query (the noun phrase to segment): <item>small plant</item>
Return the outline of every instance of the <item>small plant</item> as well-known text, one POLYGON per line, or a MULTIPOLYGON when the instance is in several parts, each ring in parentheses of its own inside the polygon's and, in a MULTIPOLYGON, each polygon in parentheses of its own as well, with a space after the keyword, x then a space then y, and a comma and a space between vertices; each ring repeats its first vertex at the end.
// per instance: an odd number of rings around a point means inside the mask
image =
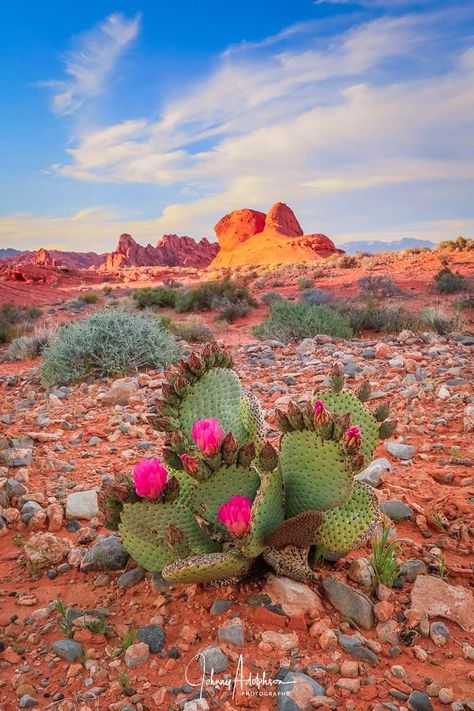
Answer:
POLYGON ((225 300, 219 303, 216 319, 218 320, 222 320, 228 323, 232 323, 241 317, 247 315, 251 307, 248 301, 246 300, 235 302, 225 300))
POLYGON ((370 563, 373 571, 373 584, 374 590, 379 583, 388 587, 392 586, 399 573, 399 568, 397 558, 399 551, 398 545, 396 541, 388 542, 390 532, 390 528, 384 526, 380 537, 374 539, 372 543, 372 554, 370 559, 370 563))
POLYGON ((390 277, 385 275, 366 275, 358 280, 359 287, 362 294, 367 295, 381 297, 389 297, 393 296, 399 292, 398 288, 390 277))
POLYGON ((421 322, 431 330, 440 335, 446 335, 460 329, 461 325, 461 320, 459 316, 453 317, 449 317, 445 312, 440 309, 432 308, 427 308, 421 313, 420 318, 421 322))
POLYGON ((69 638, 72 638, 74 630, 73 622, 74 618, 73 612, 72 608, 65 608, 63 601, 59 599, 55 601, 55 606, 60 615, 60 619, 58 623, 59 626, 64 635, 69 638))
POLYGON ((434 277, 434 290, 440 293, 454 293, 466 290, 467 288, 467 282, 464 276, 463 276, 458 272, 454 273, 448 266, 444 266, 434 277))
POLYGON ((317 306, 301 301, 295 303, 284 300, 279 300, 270 305, 270 316, 252 331, 256 336, 262 340, 271 338, 280 340, 287 343, 293 340, 300 340, 304 338, 311 338, 319 334, 325 334, 336 337, 350 338, 353 332, 348 322, 342 314, 326 305, 317 306))
POLYGON ((118 655, 125 651, 132 645, 136 642, 137 636, 136 632, 133 630, 129 630, 123 637, 120 642, 120 646, 118 649, 118 655))
POLYGON ((361 307, 356 306, 350 303, 343 303, 339 304, 338 309, 348 322, 352 328, 355 334, 359 334, 363 331, 370 331, 390 333, 399 333, 403 330, 408 330, 417 331, 420 327, 420 321, 418 317, 402 307, 382 307, 377 305, 375 301, 370 300, 365 306, 361 307))
POLYGON ((438 531, 442 532, 446 530, 446 527, 442 519, 441 514, 437 511, 433 511, 431 518, 433 523, 435 527, 438 531))
POLYGON ((446 558, 443 556, 441 556, 438 561, 438 565, 439 575, 441 579, 445 580, 449 575, 449 570, 447 564, 446 558))
POLYGON ((138 308, 141 309, 150 308, 175 307, 177 298, 178 291, 176 289, 168 287, 148 287, 134 291, 133 298, 138 308))
POLYGON ((51 341, 57 332, 57 328, 44 326, 35 329, 32 334, 19 337, 13 340, 10 344, 6 352, 6 359, 13 361, 39 357, 44 349, 51 341))
POLYGON ((121 691, 122 694, 128 696, 130 687, 128 674, 123 670, 118 671, 118 680, 120 685, 121 691))
POLYGON ((104 618, 99 617, 99 618, 92 620, 87 620, 85 623, 85 628, 86 628, 93 633, 107 637, 109 633, 109 626, 108 621, 104 618))
POLYGON ((85 379, 89 376, 112 376, 135 371, 145 367, 161 367, 175 361, 179 356, 180 349, 170 334, 166 332, 156 318, 132 314, 117 310, 103 310, 82 321, 69 323, 62 327, 57 336, 43 351, 42 380, 46 386, 58 384, 67 384, 85 379))
POLYGON ((79 297, 81 301, 87 304, 94 304, 98 302, 99 298, 97 294, 91 291, 89 291, 79 297))
POLYGON ((42 312, 36 307, 17 307, 10 304, 4 304, 0 309, 0 343, 10 343, 15 339, 27 334, 32 329, 34 321, 38 319, 42 312))
POLYGON ((307 290, 313 287, 314 284, 312 280, 308 278, 302 278, 298 279, 297 284, 298 290, 302 291, 307 290))
POLYGON ((104 295, 106 296, 110 296, 112 293, 112 287, 109 285, 105 285, 102 290, 104 295))
POLYGON ((205 343, 215 339, 211 330, 203 320, 199 318, 193 318, 185 322, 172 322, 169 329, 178 337, 186 341, 193 343, 205 343))
POLYGON ((313 305, 320 305, 329 303, 332 299, 329 293, 321 289, 314 287, 301 291, 300 300, 313 305))
POLYGON ((357 262, 356 258, 347 254, 343 254, 340 258, 337 259, 336 266, 343 269, 353 268, 357 266, 357 262))
POLYGON ((281 294, 277 292, 270 291, 265 293, 260 297, 260 298, 263 303, 267 305, 270 305, 277 301, 283 300, 284 298, 281 294))

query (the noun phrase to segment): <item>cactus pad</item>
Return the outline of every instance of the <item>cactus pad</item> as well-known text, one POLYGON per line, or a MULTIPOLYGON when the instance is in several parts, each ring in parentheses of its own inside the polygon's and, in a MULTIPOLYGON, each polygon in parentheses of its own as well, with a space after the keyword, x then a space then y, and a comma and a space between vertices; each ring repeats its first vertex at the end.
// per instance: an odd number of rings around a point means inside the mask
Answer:
POLYGON ((316 533, 314 543, 333 553, 345 553, 364 544, 372 534, 379 521, 380 515, 377 498, 372 488, 361 482, 355 482, 351 497, 343 506, 333 509, 324 513, 324 519, 323 523, 316 533))
POLYGON ((219 508, 233 496, 237 494, 244 496, 253 501, 257 493, 260 483, 260 478, 255 468, 236 465, 223 465, 207 479, 197 484, 190 494, 190 503, 193 511, 201 516, 208 522, 216 523, 219 508))
POLYGON ((315 431, 303 430, 284 434, 281 441, 280 464, 285 488, 286 506, 286 516, 291 517, 308 510, 325 510, 344 504, 352 493, 353 479, 350 463, 339 443, 332 440, 323 440, 315 431))
POLYGON ((253 393, 247 389, 243 389, 241 403, 241 418, 249 439, 255 442, 257 454, 263 446, 265 439, 265 434, 266 430, 263 413, 259 402, 253 393))
POLYGON ((198 525, 191 512, 186 505, 179 500, 168 503, 161 503, 143 500, 137 503, 126 503, 123 508, 119 529, 125 546, 132 557, 138 564, 150 571, 161 571, 163 567, 179 558, 198 553, 204 553, 216 550, 216 544, 209 539, 198 525))
POLYGON ((277 526, 283 522, 285 518, 283 484, 281 474, 278 468, 273 471, 263 475, 262 482, 253 503, 251 513, 251 528, 250 532, 239 546, 240 550, 246 557, 254 558, 261 554, 265 547, 265 540, 277 526))
POLYGON ((175 562, 168 565, 162 570, 162 575, 164 579, 178 583, 202 583, 214 581, 230 579, 244 576, 248 571, 252 562, 233 552, 214 552, 216 553, 205 554, 177 560, 175 562))
POLYGON ((275 529, 271 535, 266 539, 265 544, 270 547, 279 548, 289 546, 296 546, 302 548, 307 548, 312 545, 317 531, 323 520, 323 514, 318 511, 306 511, 288 519, 275 529))
POLYGON ((350 413, 351 421, 351 425, 357 425, 361 428, 362 438, 362 442, 360 450, 365 456, 367 461, 370 461, 372 457, 379 438, 379 425, 374 416, 355 395, 348 391, 344 390, 338 392, 330 391, 315 394, 315 400, 322 400, 329 411, 343 416, 346 413, 350 413))

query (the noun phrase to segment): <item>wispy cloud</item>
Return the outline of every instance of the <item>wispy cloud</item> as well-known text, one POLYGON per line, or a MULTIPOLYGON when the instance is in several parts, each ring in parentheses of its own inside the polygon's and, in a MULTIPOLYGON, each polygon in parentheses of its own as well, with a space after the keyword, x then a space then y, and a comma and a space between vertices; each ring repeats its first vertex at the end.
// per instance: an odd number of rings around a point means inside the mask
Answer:
POLYGON ((64 59, 64 70, 67 78, 63 80, 50 80, 41 84, 54 90, 52 101, 52 110, 59 115, 68 115, 78 110, 86 100, 101 95, 106 89, 119 59, 137 36, 140 28, 140 15, 129 19, 120 13, 109 15, 102 23, 92 29, 73 38, 73 47, 66 55, 64 59))

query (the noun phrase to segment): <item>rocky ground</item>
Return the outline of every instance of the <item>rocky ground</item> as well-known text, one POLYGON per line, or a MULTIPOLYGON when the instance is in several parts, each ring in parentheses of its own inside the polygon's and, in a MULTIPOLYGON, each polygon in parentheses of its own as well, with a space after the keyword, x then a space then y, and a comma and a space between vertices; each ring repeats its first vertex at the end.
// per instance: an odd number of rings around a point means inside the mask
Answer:
POLYGON ((291 711, 315 708, 377 710, 474 709, 474 599, 472 594, 474 417, 472 338, 463 343, 430 334, 415 336, 406 331, 398 336, 345 342, 323 336, 294 345, 249 342, 233 347, 238 371, 266 407, 271 436, 274 410, 292 398, 305 399, 322 386, 331 363, 341 362, 353 388, 368 376, 373 387, 372 400, 391 404, 391 416, 399 419, 398 435, 378 448, 376 461, 363 476, 374 486, 398 534, 401 566, 394 588, 371 589, 369 547, 321 567, 322 584, 307 586, 271 576, 262 568, 240 584, 218 588, 173 586, 133 565, 116 536, 102 527, 94 490, 104 478, 126 469, 161 444, 161 436, 148 427, 143 415, 160 392, 163 374, 153 371, 114 381, 94 381, 47 392, 39 383, 37 362, 0 364, 0 711, 34 707, 58 711, 238 708, 291 711), (213 678, 201 673, 202 660, 215 671, 213 678), (73 611, 61 615, 57 600, 73 611))

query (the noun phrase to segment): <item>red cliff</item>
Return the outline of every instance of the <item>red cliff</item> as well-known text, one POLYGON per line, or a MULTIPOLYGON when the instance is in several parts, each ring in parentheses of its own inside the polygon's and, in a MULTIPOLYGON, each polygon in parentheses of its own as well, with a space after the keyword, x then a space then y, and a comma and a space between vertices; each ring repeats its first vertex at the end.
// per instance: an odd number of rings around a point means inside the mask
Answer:
POLYGON ((103 267, 103 271, 114 271, 126 267, 157 266, 186 266, 201 268, 208 266, 219 250, 219 243, 210 243, 205 237, 197 243, 192 237, 173 235, 164 235, 157 243, 155 248, 150 244, 145 247, 137 243, 130 234, 121 234, 116 250, 109 254, 103 267))

